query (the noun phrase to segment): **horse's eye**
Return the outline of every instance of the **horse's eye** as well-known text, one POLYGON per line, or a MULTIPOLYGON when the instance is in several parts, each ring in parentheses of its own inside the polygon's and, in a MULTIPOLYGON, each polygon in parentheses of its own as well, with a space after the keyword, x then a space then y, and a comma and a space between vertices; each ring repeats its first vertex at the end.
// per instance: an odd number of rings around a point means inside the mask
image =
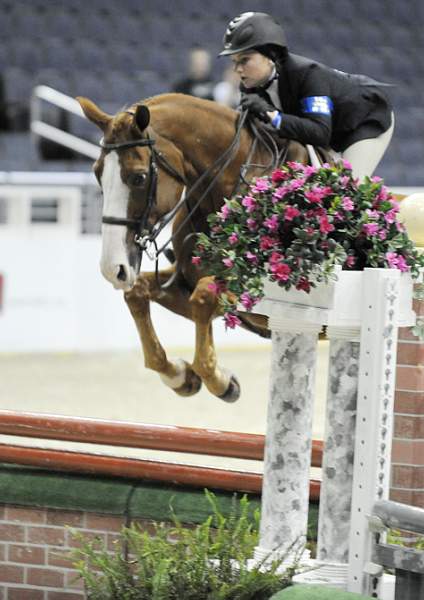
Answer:
POLYGON ((142 187, 144 184, 146 180, 146 174, 144 173, 135 173, 128 178, 128 181, 131 186, 138 187, 142 187))

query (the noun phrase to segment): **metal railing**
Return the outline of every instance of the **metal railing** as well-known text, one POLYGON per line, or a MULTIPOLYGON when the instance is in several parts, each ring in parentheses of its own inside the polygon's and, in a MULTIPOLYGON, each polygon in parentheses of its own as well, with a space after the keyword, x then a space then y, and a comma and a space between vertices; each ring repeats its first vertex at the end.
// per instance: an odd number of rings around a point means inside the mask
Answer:
POLYGON ((97 159, 99 155, 99 148, 94 144, 43 121, 42 112, 42 102, 44 101, 54 105, 65 111, 76 115, 85 119, 78 101, 48 86, 40 85, 34 88, 32 93, 30 105, 30 124, 31 132, 39 136, 50 140, 86 156, 93 159, 97 159))

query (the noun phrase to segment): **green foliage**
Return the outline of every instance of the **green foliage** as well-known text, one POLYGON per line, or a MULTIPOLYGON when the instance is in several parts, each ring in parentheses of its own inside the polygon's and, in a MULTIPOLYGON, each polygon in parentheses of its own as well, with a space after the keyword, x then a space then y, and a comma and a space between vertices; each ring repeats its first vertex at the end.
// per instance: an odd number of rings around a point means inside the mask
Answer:
POLYGON ((405 537, 401 531, 392 529, 388 532, 387 537, 387 543, 390 544, 403 546, 414 549, 419 550, 424 550, 424 537, 405 537))
POLYGON ((288 586, 293 569, 281 574, 279 568, 284 557, 278 560, 266 560, 252 565, 253 551, 258 542, 259 511, 254 512, 252 521, 248 500, 245 496, 240 500, 234 498, 229 517, 222 516, 214 494, 205 491, 211 507, 211 515, 201 524, 193 528, 187 528, 173 515, 173 525, 156 524, 154 534, 150 535, 135 525, 123 529, 115 551, 110 553, 101 541, 86 541, 81 533, 74 535, 82 545, 70 553, 74 565, 83 579, 88 600, 269 600, 270 595, 288 586))

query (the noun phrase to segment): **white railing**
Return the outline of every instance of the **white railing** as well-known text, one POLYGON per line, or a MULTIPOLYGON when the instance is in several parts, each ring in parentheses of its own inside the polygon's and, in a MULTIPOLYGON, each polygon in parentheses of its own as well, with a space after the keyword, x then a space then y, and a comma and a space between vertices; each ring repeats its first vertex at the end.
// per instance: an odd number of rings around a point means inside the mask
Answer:
POLYGON ((97 159, 99 155, 99 148, 94 144, 47 123, 42 120, 42 102, 45 101, 82 118, 85 118, 78 102, 74 99, 48 86, 40 85, 34 88, 31 99, 30 106, 30 124, 31 132, 37 135, 48 139, 91 158, 97 159))

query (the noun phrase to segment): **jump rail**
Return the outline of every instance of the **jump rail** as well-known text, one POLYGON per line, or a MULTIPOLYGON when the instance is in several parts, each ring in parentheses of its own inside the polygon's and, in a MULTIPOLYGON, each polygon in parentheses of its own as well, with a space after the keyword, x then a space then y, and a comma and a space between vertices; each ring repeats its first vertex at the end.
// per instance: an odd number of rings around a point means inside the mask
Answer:
MULTIPOLYGON (((262 460, 264 455, 264 435, 193 428, 125 422, 119 423, 105 420, 32 413, 19 413, 12 411, 0 411, 0 433, 6 435, 104 445, 189 453, 256 460, 262 460)), ((189 485, 213 487, 219 489, 245 491, 259 493, 262 488, 262 474, 203 467, 159 461, 144 460, 24 446, 0 444, 0 462, 18 464, 83 473, 124 477, 133 477, 189 485)), ((314 440, 311 466, 321 467, 323 443, 314 440)), ((319 499, 320 482, 312 480, 310 484, 311 500, 319 499)))

